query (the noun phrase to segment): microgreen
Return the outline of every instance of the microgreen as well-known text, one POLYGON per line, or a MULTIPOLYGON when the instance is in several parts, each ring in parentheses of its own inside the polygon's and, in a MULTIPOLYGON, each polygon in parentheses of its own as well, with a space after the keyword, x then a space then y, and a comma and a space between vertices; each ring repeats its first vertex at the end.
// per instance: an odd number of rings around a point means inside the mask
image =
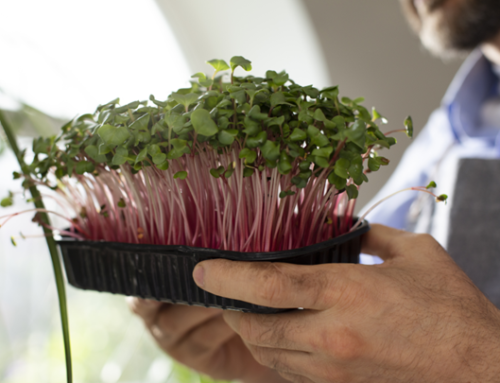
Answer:
MULTIPOLYGON (((137 101, 121 106, 118 98, 99 106, 94 113, 81 115, 64 125, 58 137, 36 139, 33 143, 34 160, 28 166, 29 176, 25 180, 26 186, 36 182, 55 190, 75 211, 73 219, 80 229, 75 234, 87 239, 142 243, 177 244, 243 251, 267 251, 291 249, 319 242, 347 232, 352 225, 352 214, 360 185, 368 181, 367 174, 378 170, 389 162, 374 151, 395 145, 396 140, 381 132, 378 124, 387 122, 374 108, 371 113, 361 105, 363 98, 340 97, 338 86, 322 89, 296 84, 286 72, 267 71, 265 77, 235 76, 235 69, 252 70, 251 61, 236 55, 228 62, 217 59, 208 61, 215 71, 211 77, 201 72, 193 75, 190 88, 178 89, 162 102, 151 95, 149 100, 137 101), (225 83, 223 71, 229 71, 230 81, 225 83)), ((408 117, 404 131, 411 135, 412 123, 408 117)))

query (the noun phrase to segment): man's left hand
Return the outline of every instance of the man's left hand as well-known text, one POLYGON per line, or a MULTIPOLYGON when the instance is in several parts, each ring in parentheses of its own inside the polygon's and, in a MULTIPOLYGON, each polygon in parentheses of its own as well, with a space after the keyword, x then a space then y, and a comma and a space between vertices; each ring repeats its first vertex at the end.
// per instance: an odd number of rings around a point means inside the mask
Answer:
POLYGON ((343 264, 304 266, 280 263, 254 263, 213 260, 200 263, 193 272, 199 286, 211 293, 260 305, 278 308, 304 308, 274 315, 225 312, 225 320, 241 337, 257 361, 276 370, 285 378, 294 382, 334 383, 347 382, 420 382, 498 382, 500 374, 500 312, 478 289, 431 236, 408 233, 373 224, 371 231, 363 237, 363 252, 379 256, 386 262, 375 266, 343 264))

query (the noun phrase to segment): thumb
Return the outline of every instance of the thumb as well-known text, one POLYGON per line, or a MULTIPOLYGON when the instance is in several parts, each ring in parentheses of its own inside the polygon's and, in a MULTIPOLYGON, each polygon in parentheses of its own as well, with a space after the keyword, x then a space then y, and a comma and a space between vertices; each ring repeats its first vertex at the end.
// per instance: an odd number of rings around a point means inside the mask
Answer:
POLYGON ((414 234, 377 224, 373 224, 368 232, 362 237, 362 252, 369 255, 374 255, 378 256, 385 261, 391 259, 403 256, 407 251, 409 246, 411 246, 408 240, 412 241, 414 234))

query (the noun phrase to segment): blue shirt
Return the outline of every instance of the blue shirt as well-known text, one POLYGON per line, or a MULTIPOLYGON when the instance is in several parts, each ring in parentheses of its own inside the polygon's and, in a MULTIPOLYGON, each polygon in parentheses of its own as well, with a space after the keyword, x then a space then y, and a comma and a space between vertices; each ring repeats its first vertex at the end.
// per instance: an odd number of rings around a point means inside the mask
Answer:
MULTIPOLYGON (((448 233, 448 220, 453 200, 453 191, 458 161, 462 158, 500 158, 500 126, 491 122, 496 120, 484 115, 486 109, 489 116, 492 111, 500 111, 498 96, 499 79, 492 64, 486 59, 480 51, 476 50, 466 60, 450 86, 439 109, 432 113, 427 124, 405 153, 393 174, 387 183, 363 210, 361 214, 379 200, 399 190, 415 186, 426 186, 430 180, 435 180, 438 185, 434 192, 439 195, 443 193, 449 195, 449 201, 446 205, 441 203, 433 206, 428 218, 434 222, 431 228, 427 225, 415 226, 415 216, 425 216, 426 198, 431 197, 423 192, 409 191, 398 194, 380 205, 367 215, 367 220, 371 223, 380 223, 391 227, 418 232, 430 232, 446 249, 446 241, 448 233)), ((362 256, 362 263, 373 263, 373 258, 362 256)), ((381 262, 375 258, 375 263, 381 262)))

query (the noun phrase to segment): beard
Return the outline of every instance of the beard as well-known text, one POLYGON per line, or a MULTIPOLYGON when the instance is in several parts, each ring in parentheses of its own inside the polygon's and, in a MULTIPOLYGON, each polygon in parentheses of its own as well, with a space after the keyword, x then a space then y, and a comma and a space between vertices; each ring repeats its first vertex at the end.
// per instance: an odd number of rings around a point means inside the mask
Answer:
POLYGON ((426 1, 426 6, 416 7, 414 0, 401 0, 404 12, 411 26, 419 36, 423 45, 432 53, 441 57, 449 57, 460 56, 483 44, 495 38, 500 33, 500 0, 434 0, 426 1))

